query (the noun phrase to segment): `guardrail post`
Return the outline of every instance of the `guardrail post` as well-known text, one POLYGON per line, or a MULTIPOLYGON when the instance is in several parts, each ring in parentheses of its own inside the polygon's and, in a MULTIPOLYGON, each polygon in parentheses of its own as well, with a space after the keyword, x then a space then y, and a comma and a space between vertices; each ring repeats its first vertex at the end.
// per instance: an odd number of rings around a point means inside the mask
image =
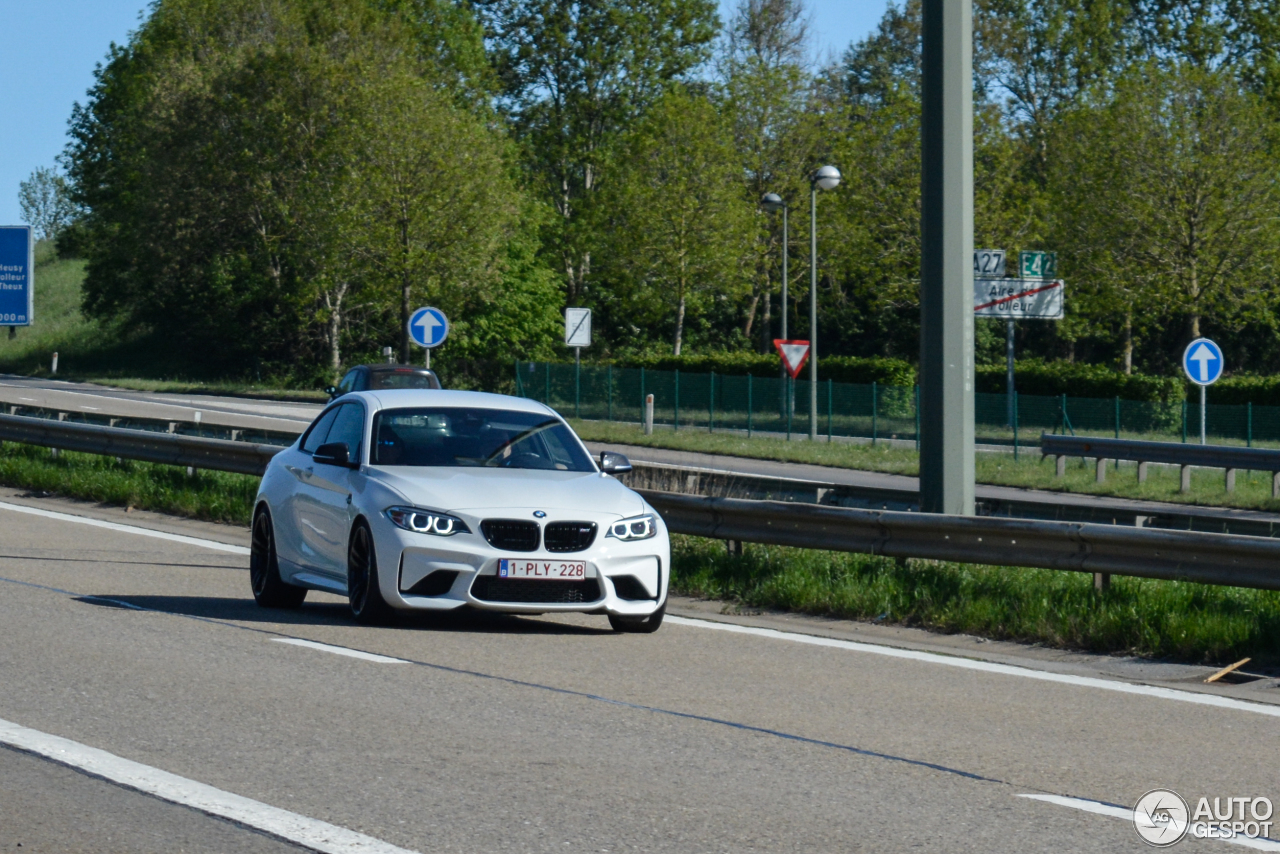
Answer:
POLYGON ((1105 482, 1106 476, 1106 467, 1107 459, 1100 456, 1096 458, 1096 483, 1101 484, 1105 482))
POLYGON ((645 435, 652 435, 653 431, 654 415, 654 394, 648 394, 645 398, 643 418, 644 432, 645 435))
POLYGON ((1236 480, 1236 469, 1232 468, 1225 469, 1225 491, 1229 493, 1234 492, 1236 480))
POLYGON ((1191 489, 1191 466, 1187 465, 1183 465, 1181 468, 1181 480, 1180 491, 1183 493, 1188 493, 1191 489))
POLYGON ((1137 469, 1137 482, 1141 484, 1146 482, 1148 474, 1148 469, 1149 463, 1144 461, 1139 461, 1137 469))
POLYGON ((1096 593, 1102 593, 1109 590, 1111 579, 1111 573, 1099 572, 1093 573, 1094 588, 1096 593))
POLYGON ((1066 462, 1066 455, 1059 455, 1056 457, 1055 476, 1061 478, 1065 476, 1066 462))

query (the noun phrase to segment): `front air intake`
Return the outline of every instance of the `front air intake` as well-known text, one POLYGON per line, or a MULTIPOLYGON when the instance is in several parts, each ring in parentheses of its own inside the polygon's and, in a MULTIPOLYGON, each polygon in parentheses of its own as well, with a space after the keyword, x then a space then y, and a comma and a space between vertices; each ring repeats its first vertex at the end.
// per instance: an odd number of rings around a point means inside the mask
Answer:
POLYGON ((544 535, 544 542, 546 550, 550 552, 562 553, 582 551, 590 547, 596 538, 597 526, 594 522, 555 522, 546 525, 544 535))
POLYGON ((480 574, 472 583, 471 594, 481 601, 541 604, 575 604, 595 602, 601 597, 601 589, 598 580, 594 578, 575 581, 512 579, 480 574))
POLYGON ((531 552, 538 549, 540 541, 540 530, 537 523, 523 520, 499 519, 489 519, 481 522, 481 530, 487 542, 495 548, 505 551, 518 552, 531 552))

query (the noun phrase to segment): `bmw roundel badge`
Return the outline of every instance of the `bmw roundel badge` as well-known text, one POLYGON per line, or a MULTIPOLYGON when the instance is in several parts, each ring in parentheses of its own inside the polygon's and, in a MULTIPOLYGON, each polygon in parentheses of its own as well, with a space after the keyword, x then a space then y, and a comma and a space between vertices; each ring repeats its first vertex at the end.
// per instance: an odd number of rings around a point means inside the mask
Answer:
POLYGON ((546 512, 539 510, 533 512, 533 516, 540 519, 546 517, 546 512))

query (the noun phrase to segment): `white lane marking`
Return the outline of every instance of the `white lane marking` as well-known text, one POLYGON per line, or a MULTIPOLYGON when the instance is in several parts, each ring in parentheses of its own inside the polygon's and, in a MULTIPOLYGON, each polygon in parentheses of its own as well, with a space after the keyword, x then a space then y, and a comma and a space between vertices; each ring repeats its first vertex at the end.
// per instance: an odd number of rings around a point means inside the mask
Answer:
POLYGON ((241 555, 250 555, 250 549, 240 546, 133 526, 99 520, 81 516, 8 503, 0 502, 0 510, 8 510, 68 522, 73 522, 106 529, 156 538, 241 555))
MULTIPOLYGON (((1099 689, 1279 717, 1280 707, 1213 695, 1181 691, 1169 688, 1119 682, 1098 678, 1046 672, 1023 667, 868 643, 842 640, 769 629, 674 616, 670 615, 665 619, 670 624, 759 636, 772 639, 907 659, 959 668, 1099 689)), ((243 555, 251 553, 248 548, 202 539, 98 520, 85 517, 0 502, 0 510, 7 510, 178 542, 243 555)))
POLYGON ((405 660, 379 655, 358 650, 295 638, 272 638, 273 641, 345 656, 378 663, 410 663, 405 660))
POLYGON ((82 405, 78 408, 86 410, 99 411, 99 408, 85 405, 82 405))
MULTIPOLYGON (((309 423, 313 416, 309 415, 297 405, 276 406, 269 402, 261 404, 238 404, 219 401, 209 410, 229 414, 237 414, 269 420, 275 420, 293 423, 300 422, 309 423), (271 411, 298 413, 293 415, 272 415, 258 414, 264 410, 271 411)), ((87 396, 100 400, 118 401, 144 406, 157 406, 169 408, 190 409, 194 401, 176 398, 183 403, 174 403, 141 397, 121 397, 103 393, 90 393, 72 390, 56 389, 52 393, 83 396, 87 396)), ((0 387, 23 388, 23 386, 0 383, 0 387)), ((32 398, 20 397, 21 400, 36 401, 32 398)), ((56 406, 56 403, 45 402, 49 406, 56 406)), ((315 404, 318 412, 321 404, 315 404)))
POLYGON ((21 397, 18 399, 25 401, 35 402, 35 399, 26 397, 21 397))
POLYGON ((0 742, 108 780, 125 787, 245 825, 275 837, 327 854, 417 854, 373 837, 259 802, 111 754, 105 751, 0 719, 0 742))
POLYGON ((1131 694, 1247 712, 1280 718, 1280 706, 1257 703, 1221 696, 1183 691, 1168 688, 1114 681, 1100 678, 1048 672, 1017 666, 888 646, 807 635, 770 629, 667 615, 666 621, 677 625, 759 636, 772 639, 912 660, 958 668, 1131 694))
MULTIPOLYGON (((1021 794, 1017 797, 1040 801, 1096 814, 1129 821, 1133 821, 1133 810, 1085 799, 1039 794, 1021 794)), ((1250 839, 1245 836, 1218 840, 1257 850, 1265 851, 1280 852, 1280 844, 1268 838, 1250 839)))

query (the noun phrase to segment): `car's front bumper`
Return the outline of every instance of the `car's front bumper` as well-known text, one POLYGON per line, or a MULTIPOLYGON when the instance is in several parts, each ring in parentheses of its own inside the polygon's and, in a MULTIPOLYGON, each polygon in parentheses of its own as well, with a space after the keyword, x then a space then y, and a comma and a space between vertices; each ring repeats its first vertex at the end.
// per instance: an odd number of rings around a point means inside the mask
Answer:
POLYGON ((575 518, 597 521, 600 532, 590 547, 579 552, 551 553, 542 548, 532 552, 511 553, 493 548, 479 532, 479 520, 466 519, 473 532, 446 538, 410 532, 391 525, 385 518, 375 527, 380 583, 385 599, 394 607, 405 610, 444 611, 466 606, 510 613, 591 612, 627 616, 646 616, 657 610, 667 597, 670 563, 669 534, 659 520, 655 537, 626 543, 603 535, 609 522, 617 518, 588 519, 590 514, 575 514, 575 518), (498 579, 498 564, 503 558, 554 563, 576 561, 587 563, 588 583, 556 581, 498 579))

